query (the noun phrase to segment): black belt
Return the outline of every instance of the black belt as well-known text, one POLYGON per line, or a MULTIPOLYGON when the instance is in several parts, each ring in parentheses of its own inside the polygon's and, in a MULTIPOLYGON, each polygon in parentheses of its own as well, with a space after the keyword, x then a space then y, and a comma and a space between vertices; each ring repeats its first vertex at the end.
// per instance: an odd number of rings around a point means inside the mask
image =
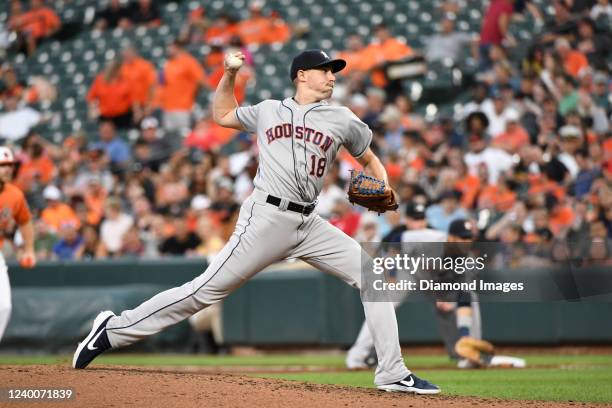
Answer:
MULTIPOLYGON (((308 205, 303 205, 292 202, 288 202, 287 210, 295 212, 306 215, 310 215, 316 207, 316 202, 308 205)), ((281 205, 281 199, 272 195, 268 195, 266 201, 266 202, 278 207, 281 205)))

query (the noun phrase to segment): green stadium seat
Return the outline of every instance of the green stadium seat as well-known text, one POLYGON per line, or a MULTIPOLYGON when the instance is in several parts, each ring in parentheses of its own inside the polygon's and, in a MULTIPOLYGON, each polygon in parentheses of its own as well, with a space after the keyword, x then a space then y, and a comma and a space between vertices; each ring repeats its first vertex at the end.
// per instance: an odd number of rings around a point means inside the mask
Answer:
POLYGON ((456 24, 456 28, 460 31, 469 32, 473 29, 472 28, 469 22, 465 20, 461 20, 463 21, 458 21, 456 24))
POLYGON ((88 64, 87 68, 90 75, 93 74, 95 75, 96 74, 100 71, 101 67, 99 63, 96 61, 92 61, 92 62, 88 64))
POLYGON ((42 71, 45 76, 50 76, 54 71, 54 65, 49 63, 45 64, 44 63, 43 69, 42 71))

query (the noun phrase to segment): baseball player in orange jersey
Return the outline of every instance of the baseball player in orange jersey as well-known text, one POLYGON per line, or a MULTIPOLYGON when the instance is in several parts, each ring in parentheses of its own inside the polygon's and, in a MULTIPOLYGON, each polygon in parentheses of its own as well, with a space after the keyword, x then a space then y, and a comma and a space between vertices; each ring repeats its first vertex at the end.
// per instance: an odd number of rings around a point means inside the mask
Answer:
MULTIPOLYGON (((160 293, 137 307, 117 315, 110 311, 104 311, 95 318, 90 333, 78 346, 73 358, 73 367, 82 369, 104 351, 129 345, 154 334, 223 299, 266 266, 287 258, 299 258, 323 271, 336 276, 355 288, 361 287, 361 248, 358 243, 320 217, 315 210, 317 197, 322 187, 325 174, 341 147, 345 147, 374 178, 387 180, 385 168, 369 147, 372 137, 372 131, 347 108, 326 103, 333 93, 335 74, 346 66, 345 60, 333 60, 322 50, 305 50, 293 59, 289 76, 296 89, 295 97, 279 100, 266 100, 254 106, 239 107, 234 96, 234 83, 245 56, 240 53, 229 55, 225 61, 225 72, 217 88, 213 102, 214 120, 219 125, 256 134, 259 148, 259 168, 254 181, 255 191, 243 202, 234 234, 226 245, 202 274, 183 286, 160 293)), ((363 305, 367 323, 371 331, 379 362, 374 382, 380 390, 435 395, 441 391, 438 387, 416 376, 405 365, 401 355, 396 318, 393 303, 364 301, 363 305)))
MULTIPOLYGON (((24 246, 19 255, 20 264, 25 267, 33 267, 36 261, 34 251, 34 231, 29 209, 23 193, 19 188, 9 182, 13 174, 15 162, 12 152, 8 147, 0 146, 0 250, 3 244, 3 238, 12 236, 17 226, 23 236, 24 246)), ((0 252, 0 342, 9 321, 11 310, 11 296, 8 270, 1 251, 0 252)))

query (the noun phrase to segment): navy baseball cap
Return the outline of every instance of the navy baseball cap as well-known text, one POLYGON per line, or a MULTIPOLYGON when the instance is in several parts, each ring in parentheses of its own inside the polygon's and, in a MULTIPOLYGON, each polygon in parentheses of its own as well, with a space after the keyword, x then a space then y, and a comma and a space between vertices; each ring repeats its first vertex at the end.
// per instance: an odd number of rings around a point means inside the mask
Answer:
POLYGON ((454 236, 465 239, 473 239, 473 234, 472 230, 473 226, 472 222, 465 219, 459 219, 452 221, 449 227, 448 234, 454 236))
POLYGON ((405 210, 405 216, 412 219, 417 220, 422 220, 426 218, 426 213, 425 215, 426 207, 424 204, 418 203, 408 203, 405 210))
POLYGON ((334 73, 338 72, 345 68, 346 64, 346 61, 342 59, 331 59, 324 51, 317 49, 308 49, 295 56, 292 62, 290 70, 290 75, 291 81, 295 80, 298 71, 318 68, 329 65, 334 73))

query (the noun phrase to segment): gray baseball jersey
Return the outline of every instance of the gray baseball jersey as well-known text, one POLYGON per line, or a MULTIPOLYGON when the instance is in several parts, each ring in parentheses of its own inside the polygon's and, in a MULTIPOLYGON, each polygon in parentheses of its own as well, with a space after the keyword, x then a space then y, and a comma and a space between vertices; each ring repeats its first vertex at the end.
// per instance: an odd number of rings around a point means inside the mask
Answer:
POLYGON ((372 139, 372 131, 355 114, 345 107, 331 105, 324 101, 300 106, 292 97, 282 101, 276 100, 266 100, 256 105, 238 108, 235 114, 247 131, 257 135, 259 154, 259 169, 254 181, 254 186, 275 196, 301 202, 314 202, 322 188, 324 178, 340 147, 344 146, 353 156, 358 157, 364 154, 372 139))

